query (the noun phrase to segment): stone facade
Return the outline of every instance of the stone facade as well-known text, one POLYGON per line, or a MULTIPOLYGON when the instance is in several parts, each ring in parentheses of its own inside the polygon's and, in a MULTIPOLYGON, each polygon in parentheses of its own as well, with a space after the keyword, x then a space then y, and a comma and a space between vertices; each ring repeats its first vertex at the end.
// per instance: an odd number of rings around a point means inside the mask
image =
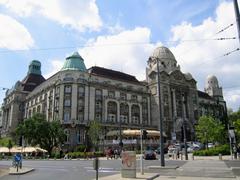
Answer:
MULTIPOLYGON (((187 130, 187 136, 189 140, 194 140, 194 127, 199 116, 205 114, 211 114, 204 110, 206 104, 213 104, 215 108, 213 110, 217 117, 223 118, 226 111, 226 105, 222 95, 222 89, 216 85, 216 80, 206 87, 206 93, 197 90, 196 82, 191 74, 181 72, 180 67, 169 49, 165 47, 160 47, 155 49, 153 53, 149 58, 146 70, 146 80, 141 82, 137 80, 134 76, 120 72, 95 66, 88 69, 84 66, 84 61, 78 53, 66 58, 66 62, 61 70, 46 80, 43 80, 29 91, 23 90, 23 82, 18 82, 12 90, 6 93, 3 106, 3 127, 2 134, 6 134, 14 130, 17 124, 24 119, 30 117, 35 113, 43 113, 48 121, 56 120, 60 121, 65 130, 66 135, 65 147, 71 147, 86 143, 86 130, 90 121, 95 120, 99 121, 103 126, 103 139, 110 130, 129 129, 137 129, 144 128, 150 130, 159 130, 159 114, 158 77, 157 62, 160 67, 160 84, 161 104, 163 116, 163 129, 167 136, 167 140, 171 140, 172 135, 176 135, 176 140, 182 140, 182 126, 185 125, 187 130), (218 110, 217 114, 214 110, 218 110)), ((38 71, 33 73, 40 75, 38 71)), ((30 72, 34 71, 29 69, 30 72)))

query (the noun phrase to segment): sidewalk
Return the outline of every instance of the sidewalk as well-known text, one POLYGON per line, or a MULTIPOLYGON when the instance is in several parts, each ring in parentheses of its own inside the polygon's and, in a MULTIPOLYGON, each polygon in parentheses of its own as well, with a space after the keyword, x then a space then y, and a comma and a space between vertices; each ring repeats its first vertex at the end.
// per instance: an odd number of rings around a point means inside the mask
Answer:
POLYGON ((1 170, 0 168, 0 177, 4 176, 4 175, 8 174, 9 170, 9 169, 2 168, 1 170))
POLYGON ((12 167, 10 167, 9 170, 9 175, 20 175, 25 174, 34 170, 34 168, 30 168, 22 167, 20 170, 19 168, 17 173, 17 169, 12 167))

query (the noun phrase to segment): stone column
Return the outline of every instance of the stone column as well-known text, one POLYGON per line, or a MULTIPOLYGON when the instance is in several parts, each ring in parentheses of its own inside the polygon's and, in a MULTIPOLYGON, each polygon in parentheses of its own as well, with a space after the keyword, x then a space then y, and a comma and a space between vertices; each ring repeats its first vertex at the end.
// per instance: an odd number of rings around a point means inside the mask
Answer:
POLYGON ((115 102, 117 103, 117 117, 116 122, 120 122, 120 103, 119 102, 115 102))
POLYGON ((129 124, 132 124, 132 117, 131 108, 132 104, 131 103, 127 104, 129 105, 129 124))
POLYGON ((71 120, 76 120, 77 116, 77 108, 78 92, 78 88, 77 84, 72 84, 72 92, 71 96, 72 94, 71 101, 71 120))
POLYGON ((140 110, 140 123, 142 126, 143 121, 142 116, 142 105, 139 104, 140 110))
POLYGON ((176 104, 176 98, 175 89, 172 89, 172 94, 173 102, 172 100, 173 104, 173 127, 175 133, 176 131, 176 119, 177 115, 176 104))
POLYGON ((63 112, 64 108, 63 110, 64 106, 64 84, 62 84, 60 85, 59 96, 59 118, 60 122, 64 123, 62 122, 64 122, 63 117, 63 112))
POLYGON ((151 125, 151 118, 150 120, 151 116, 150 118, 151 113, 150 104, 150 98, 147 98, 148 105, 147 109, 148 107, 148 125, 151 125))

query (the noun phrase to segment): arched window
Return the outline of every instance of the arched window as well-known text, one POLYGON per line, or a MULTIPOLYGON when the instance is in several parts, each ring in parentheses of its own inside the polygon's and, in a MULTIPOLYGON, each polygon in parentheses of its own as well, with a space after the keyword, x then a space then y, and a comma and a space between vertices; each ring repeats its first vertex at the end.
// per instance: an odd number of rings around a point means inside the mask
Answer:
POLYGON ((112 101, 109 101, 107 104, 107 110, 108 114, 107 119, 108 122, 116 122, 117 116, 117 103, 112 101))
POLYGON ((76 137, 77 135, 76 139, 77 137, 77 144, 80 144, 81 142, 81 131, 79 130, 77 130, 76 137))
POLYGON ((120 119, 122 123, 128 123, 129 121, 129 107, 127 103, 121 103, 120 106, 120 119))
POLYGON ((70 141, 70 130, 69 129, 65 129, 64 132, 66 136, 65 137, 65 143, 69 143, 70 141))
POLYGON ((131 110, 132 114, 131 112, 132 115, 131 120, 132 118, 132 123, 135 124, 140 124, 140 109, 139 105, 134 105, 136 104, 132 105, 131 110))

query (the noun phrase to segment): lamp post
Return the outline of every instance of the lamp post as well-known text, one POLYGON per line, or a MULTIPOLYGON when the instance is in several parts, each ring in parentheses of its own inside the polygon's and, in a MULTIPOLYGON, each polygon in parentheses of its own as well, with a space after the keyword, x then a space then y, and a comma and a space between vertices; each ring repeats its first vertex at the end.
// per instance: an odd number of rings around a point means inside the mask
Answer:
MULTIPOLYGON (((122 125, 121 118, 119 115, 119 130, 120 134, 119 132, 120 138, 119 143, 120 151, 121 153, 123 145, 122 138, 122 125)), ((121 108, 122 107, 118 108, 121 109, 121 108)))
POLYGON ((184 143, 184 148, 185 160, 188 160, 187 148, 187 144, 186 140, 187 142, 186 137, 186 126, 185 125, 186 123, 185 118, 186 120, 185 116, 186 112, 185 111, 185 98, 183 93, 182 95, 182 121, 183 129, 184 143))
POLYGON ((157 78, 158 82, 157 81, 158 85, 158 97, 159 105, 160 125, 160 129, 159 127, 160 133, 160 148, 161 166, 165 166, 164 155, 164 146, 163 131, 163 124, 162 120, 163 121, 161 101, 161 94, 160 90, 161 92, 160 85, 160 74, 159 61, 161 60, 157 59, 157 74, 158 80, 157 78))

